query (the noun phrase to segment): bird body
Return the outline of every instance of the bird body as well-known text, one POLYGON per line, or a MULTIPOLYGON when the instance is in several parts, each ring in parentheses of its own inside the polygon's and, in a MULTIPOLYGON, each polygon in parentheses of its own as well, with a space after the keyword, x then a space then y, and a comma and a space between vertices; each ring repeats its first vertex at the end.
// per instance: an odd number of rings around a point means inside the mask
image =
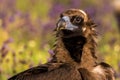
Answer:
POLYGON ((17 75, 10 79, 8 80, 80 80, 80 75, 78 70, 71 66, 66 64, 60 63, 48 63, 50 64, 46 64, 39 66, 29 69, 28 70, 17 75), (72 77, 73 76, 75 77, 72 77))
POLYGON ((70 9, 68 10, 67 10, 62 13, 61 12, 60 18, 55 29, 56 35, 56 41, 54 45, 55 46, 53 50, 55 54, 53 56, 52 60, 45 64, 35 67, 32 68, 18 74, 8 79, 9 80, 114 80, 114 72, 111 66, 106 63, 102 62, 98 62, 98 61, 95 50, 96 50, 97 43, 96 41, 97 35, 95 30, 94 27, 96 27, 95 23, 92 21, 84 11, 77 9, 70 9))

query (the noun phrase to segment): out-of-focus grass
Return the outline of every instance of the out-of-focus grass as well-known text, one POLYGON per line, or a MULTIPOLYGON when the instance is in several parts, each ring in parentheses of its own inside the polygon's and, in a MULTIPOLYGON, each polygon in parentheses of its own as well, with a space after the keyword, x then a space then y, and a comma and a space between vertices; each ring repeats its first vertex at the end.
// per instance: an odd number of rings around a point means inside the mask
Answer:
MULTIPOLYGON (((0 59, 1 76, 0 78, 4 80, 4 78, 7 78, 10 74, 14 74, 22 71, 29 68, 34 66, 37 65, 42 64, 48 61, 49 59, 49 55, 47 50, 38 49, 38 47, 36 42, 37 41, 31 40, 26 43, 22 42, 18 43, 13 43, 6 45, 8 48, 8 52, 3 54, 6 54, 5 56, 1 56, 0 59)), ((6 50, 2 51, 4 52, 7 51, 7 47, 6 50)), ((4 53, 0 53, 2 54, 4 53)))
MULTIPOLYGON (((50 1, 46 2, 42 0, 37 1, 37 2, 33 0, 33 2, 28 0, 24 1, 25 0, 17 0, 11 3, 16 3, 12 5, 10 6, 8 8, 7 6, 5 11, 0 13, 0 80, 5 80, 11 76, 22 71, 34 66, 36 66, 40 64, 42 64, 48 61, 50 55, 48 54, 49 46, 45 41, 45 43, 41 43, 43 42, 42 39, 45 39, 41 37, 43 36, 47 36, 41 34, 42 32, 42 27, 40 26, 44 25, 44 21, 48 20, 47 19, 48 13, 50 6, 49 2, 50 1), (14 8, 15 12, 11 10, 11 11, 8 9, 12 7, 11 6, 14 8), (3 16, 4 15, 6 16, 3 16)), ((3 1, 1 5, 5 6, 10 1, 3 1)))
POLYGON ((120 38, 119 36, 120 36, 117 32, 117 31, 116 29, 114 33, 113 31, 108 32, 103 36, 102 37, 102 38, 99 44, 99 49, 100 53, 104 56, 104 60, 108 63, 112 65, 114 68, 114 70, 115 68, 117 72, 119 69, 119 65, 118 67, 120 59, 119 56, 120 56, 119 52, 120 54, 120 40, 119 42, 120 38))

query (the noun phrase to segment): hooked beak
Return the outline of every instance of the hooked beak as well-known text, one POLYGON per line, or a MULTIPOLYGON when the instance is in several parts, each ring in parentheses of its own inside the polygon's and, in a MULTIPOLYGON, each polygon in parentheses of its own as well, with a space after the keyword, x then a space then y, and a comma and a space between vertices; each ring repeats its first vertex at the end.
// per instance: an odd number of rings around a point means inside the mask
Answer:
POLYGON ((65 16, 63 17, 58 21, 57 26, 57 30, 65 29, 70 30, 74 30, 75 28, 79 28, 77 26, 73 25, 70 21, 70 20, 68 16, 65 16))
POLYGON ((58 22, 57 25, 57 30, 65 29, 66 25, 66 21, 65 20, 61 18, 58 22))

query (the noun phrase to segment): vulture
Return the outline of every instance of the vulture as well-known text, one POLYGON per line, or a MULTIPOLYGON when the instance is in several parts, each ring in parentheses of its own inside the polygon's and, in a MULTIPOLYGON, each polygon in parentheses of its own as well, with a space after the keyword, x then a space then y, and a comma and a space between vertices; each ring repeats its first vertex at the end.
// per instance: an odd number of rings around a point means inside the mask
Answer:
POLYGON ((115 80, 114 75, 114 71, 112 67, 108 64, 104 62, 99 62, 97 57, 96 55, 97 37, 97 33, 95 29, 96 25, 97 26, 93 21, 88 15, 85 11, 78 9, 69 9, 65 11, 64 11, 60 14, 59 21, 58 19, 54 32, 55 30, 55 36, 56 38, 53 51, 54 53, 51 60, 50 61, 46 63, 29 69, 17 74, 7 80, 115 80))

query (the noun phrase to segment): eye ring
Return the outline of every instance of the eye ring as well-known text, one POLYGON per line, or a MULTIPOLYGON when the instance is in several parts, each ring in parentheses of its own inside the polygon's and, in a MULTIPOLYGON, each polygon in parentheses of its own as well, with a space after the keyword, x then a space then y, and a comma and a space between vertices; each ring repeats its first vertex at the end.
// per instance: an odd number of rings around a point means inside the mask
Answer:
POLYGON ((76 15, 75 16, 71 16, 71 20, 70 18, 72 24, 77 25, 77 26, 81 24, 82 24, 83 20, 84 19, 80 16, 76 15))
POLYGON ((82 20, 82 18, 78 16, 75 18, 76 23, 80 23, 82 20))

